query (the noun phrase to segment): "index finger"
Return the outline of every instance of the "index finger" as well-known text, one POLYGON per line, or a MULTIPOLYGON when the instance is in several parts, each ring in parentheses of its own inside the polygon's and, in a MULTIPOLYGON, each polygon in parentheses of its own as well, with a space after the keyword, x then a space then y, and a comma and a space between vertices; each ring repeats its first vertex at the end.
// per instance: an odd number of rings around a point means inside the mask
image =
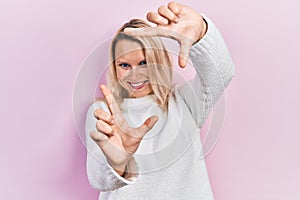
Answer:
POLYGON ((114 116, 119 114, 120 112, 119 106, 118 105, 113 95, 109 89, 104 85, 100 85, 100 89, 102 93, 103 94, 109 109, 109 110, 112 116, 113 114, 114 116))

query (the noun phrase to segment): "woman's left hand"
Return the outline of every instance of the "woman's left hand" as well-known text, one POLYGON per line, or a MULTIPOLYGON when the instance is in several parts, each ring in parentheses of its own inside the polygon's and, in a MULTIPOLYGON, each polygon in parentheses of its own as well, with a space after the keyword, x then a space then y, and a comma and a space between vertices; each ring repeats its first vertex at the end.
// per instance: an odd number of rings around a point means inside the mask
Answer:
POLYGON ((127 28, 123 31, 127 34, 138 36, 160 36, 172 38, 176 40, 180 43, 179 65, 182 67, 186 66, 190 50, 193 44, 198 41, 204 36, 206 32, 207 26, 201 15, 191 8, 187 6, 180 4, 176 2, 169 2, 167 6, 160 6, 157 13, 153 12, 149 12, 147 15, 147 19, 157 25, 156 27, 142 28, 127 28))

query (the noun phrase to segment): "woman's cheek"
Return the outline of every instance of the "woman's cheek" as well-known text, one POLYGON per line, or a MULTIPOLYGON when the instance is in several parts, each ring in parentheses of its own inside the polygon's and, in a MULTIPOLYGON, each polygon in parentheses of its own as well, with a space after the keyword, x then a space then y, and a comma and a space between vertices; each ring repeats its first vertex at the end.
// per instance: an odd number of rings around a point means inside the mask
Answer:
POLYGON ((117 70, 116 74, 118 81, 122 86, 122 87, 127 88, 127 86, 125 82, 127 81, 125 81, 126 77, 127 71, 123 70, 117 70))
POLYGON ((118 80, 122 80, 124 75, 124 72, 123 74, 121 70, 117 70, 116 72, 117 78, 118 80))

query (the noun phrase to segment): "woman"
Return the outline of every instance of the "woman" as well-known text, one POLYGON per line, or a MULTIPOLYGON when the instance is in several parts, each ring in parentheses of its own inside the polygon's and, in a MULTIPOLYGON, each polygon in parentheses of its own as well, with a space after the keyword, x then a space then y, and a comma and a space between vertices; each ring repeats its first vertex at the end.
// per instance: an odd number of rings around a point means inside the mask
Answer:
POLYGON ((135 19, 123 25, 114 38, 111 45, 111 63, 108 75, 108 87, 102 84, 100 88, 104 96, 104 100, 96 102, 89 107, 86 118, 87 170, 89 181, 94 188, 102 191, 98 199, 214 199, 205 164, 201 154, 202 147, 199 132, 205 121, 212 107, 232 79, 234 72, 234 66, 222 37, 212 22, 187 6, 174 2, 170 2, 167 7, 161 6, 156 13, 151 12, 146 16, 149 21, 155 23, 158 27, 151 27, 144 21, 135 19), (171 37, 180 43, 179 65, 185 68, 189 55, 197 73, 194 79, 181 85, 172 86, 172 66, 171 59, 161 40, 157 36, 171 37))

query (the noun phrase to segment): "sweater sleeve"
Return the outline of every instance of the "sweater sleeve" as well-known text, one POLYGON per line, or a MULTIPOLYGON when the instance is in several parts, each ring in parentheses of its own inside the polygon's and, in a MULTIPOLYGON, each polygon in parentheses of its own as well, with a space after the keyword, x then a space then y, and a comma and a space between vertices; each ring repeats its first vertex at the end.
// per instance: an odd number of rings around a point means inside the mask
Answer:
POLYGON ((202 39, 192 46, 190 53, 190 57, 196 72, 196 76, 193 79, 186 83, 177 87, 175 91, 181 96, 188 107, 198 127, 202 127, 204 124, 207 117, 213 106, 221 95, 231 80, 234 74, 234 65, 222 36, 211 20, 203 16, 207 24, 207 31, 202 39))
MULTIPOLYGON (((86 119, 86 125, 85 129, 86 135, 87 160, 86 165, 88 179, 92 187, 97 190, 104 191, 108 191, 117 189, 126 185, 134 183, 136 178, 136 174, 130 173, 126 173, 126 175, 123 179, 109 164, 107 160, 100 147, 96 143, 90 136, 90 132, 93 130, 97 130, 96 125, 97 120, 94 115, 95 109, 100 108, 108 112, 109 112, 107 107, 105 103, 101 101, 97 101, 90 106, 87 112, 86 119)), ((133 158, 126 167, 132 171, 137 170, 137 166, 133 158)))

